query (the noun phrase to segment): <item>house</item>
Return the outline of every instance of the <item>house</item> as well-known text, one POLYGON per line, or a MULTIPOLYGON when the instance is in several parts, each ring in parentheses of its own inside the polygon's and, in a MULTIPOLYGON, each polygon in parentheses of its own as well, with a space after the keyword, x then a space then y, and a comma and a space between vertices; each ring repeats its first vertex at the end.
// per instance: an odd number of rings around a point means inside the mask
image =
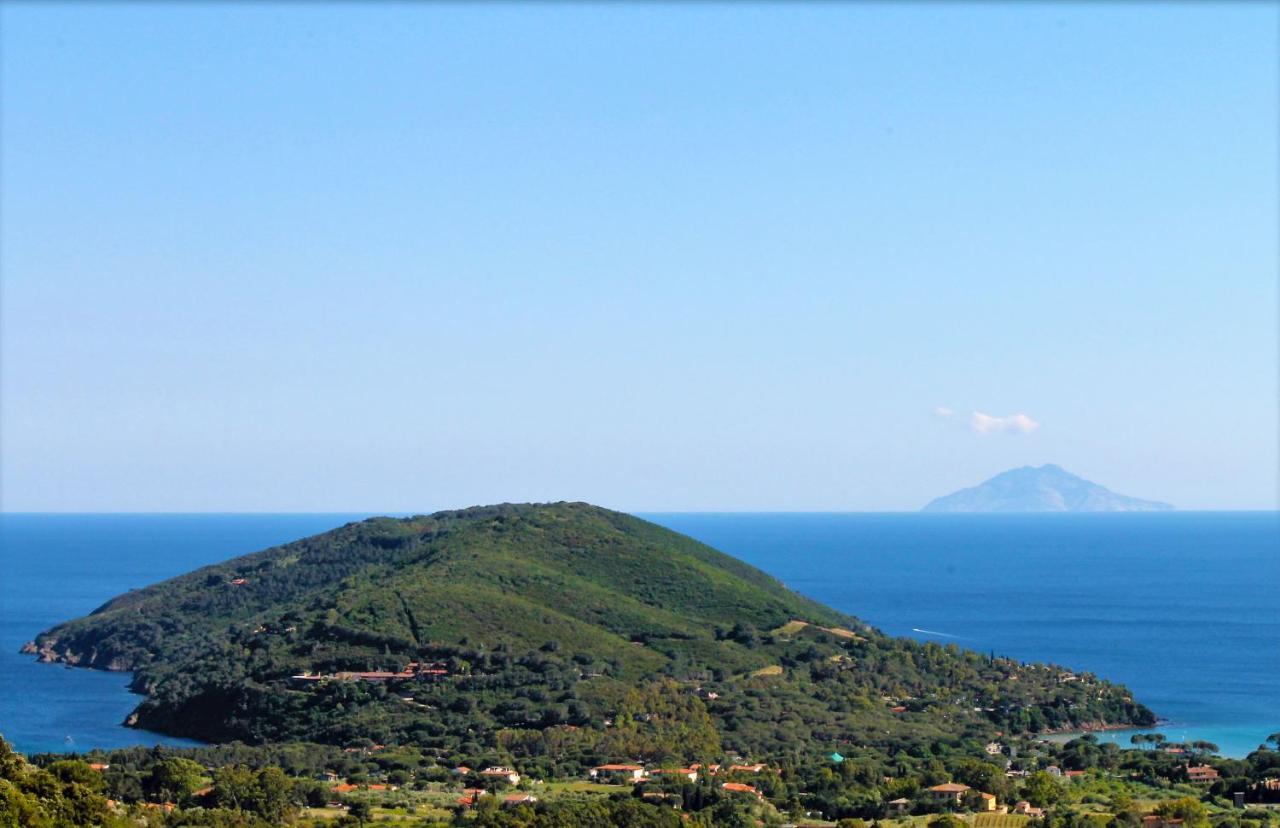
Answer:
POLYGON ((983 812, 993 812, 997 810, 998 803, 995 795, 988 793, 979 791, 974 802, 975 806, 975 810, 983 812))
POLYGON ((463 796, 457 800, 458 804, 468 808, 476 805, 480 797, 489 793, 483 789, 477 788, 468 788, 463 791, 463 796))
POLYGON ((1055 765, 1051 765, 1044 769, 1048 774, 1054 777, 1062 777, 1062 772, 1060 767, 1055 765))
POLYGON ((590 778, 603 781, 610 781, 616 783, 633 783, 642 779, 646 775, 643 766, 634 764, 606 764, 591 768, 589 772, 590 778))
POLYGON ((911 806, 911 801, 907 798, 906 797, 895 799, 887 803, 887 810, 888 814, 903 815, 909 813, 911 806))
POLYGON ((487 779, 498 780, 505 781, 513 785, 518 784, 520 780, 520 774, 509 768, 501 766, 492 766, 480 771, 479 775, 487 779))
POLYGON ((994 741, 989 743, 985 747, 985 751, 988 755, 995 756, 1001 754, 1003 750, 1003 744, 994 741))
POLYGON ((677 776, 682 777, 691 782, 696 782, 698 777, 698 771, 693 768, 690 767, 686 768, 661 768, 652 770, 650 773, 655 776, 677 776))
POLYGON ((729 792, 750 794, 754 796, 758 799, 763 799, 762 794, 755 788, 749 785, 739 783, 727 782, 722 784, 722 789, 729 792))
POLYGON ((109 768, 111 766, 107 763, 100 763, 94 762, 88 764, 89 768, 95 771, 102 772, 109 768))
POLYGON ((1082 770, 1068 770, 1063 773, 1063 775, 1068 778, 1074 778, 1086 775, 1086 771, 1082 770))
POLYGON ((960 805, 966 793, 970 790, 969 786, 958 783, 948 782, 931 787, 923 792, 927 801, 936 805, 960 805))
POLYGON ((735 764, 730 766, 728 770, 729 773, 739 772, 744 773, 757 774, 766 769, 766 765, 762 763, 755 763, 757 764, 747 765, 735 764))
POLYGON ((1044 813, 1043 809, 1031 806, 1028 801, 1023 800, 1016 803, 1013 809, 1013 813, 1020 814, 1035 818, 1043 817, 1044 813))
POLYGON ((527 793, 513 793, 507 795, 502 802, 503 807, 515 807, 520 805, 537 803, 537 797, 527 793))
POLYGON ((1188 766, 1187 771, 1188 779, 1194 783, 1211 783, 1220 779, 1220 774, 1213 767, 1205 765, 1198 766, 1188 766))
POLYGON ((471 767, 463 766, 457 766, 450 772, 456 775, 463 776, 469 775, 472 771, 471 767))

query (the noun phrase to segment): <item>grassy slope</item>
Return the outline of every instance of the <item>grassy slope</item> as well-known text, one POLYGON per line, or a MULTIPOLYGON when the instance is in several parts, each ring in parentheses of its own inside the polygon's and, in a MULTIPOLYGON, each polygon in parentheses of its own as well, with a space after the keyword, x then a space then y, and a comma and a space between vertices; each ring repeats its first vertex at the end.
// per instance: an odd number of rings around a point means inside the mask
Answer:
POLYGON ((796 617, 823 623, 857 623, 788 590, 764 573, 692 540, 630 516, 580 504, 489 507, 401 520, 378 518, 209 567, 115 598, 89 616, 44 632, 36 641, 73 661, 93 666, 142 667, 151 659, 172 660, 192 641, 214 639, 232 627, 278 621, 288 614, 297 623, 319 620, 419 644, 458 641, 534 648, 551 639, 620 659, 629 671, 648 671, 659 665, 654 655, 628 645, 633 636, 713 640, 714 628, 745 621, 767 630, 796 617), (248 579, 243 586, 230 585, 237 578, 248 579))

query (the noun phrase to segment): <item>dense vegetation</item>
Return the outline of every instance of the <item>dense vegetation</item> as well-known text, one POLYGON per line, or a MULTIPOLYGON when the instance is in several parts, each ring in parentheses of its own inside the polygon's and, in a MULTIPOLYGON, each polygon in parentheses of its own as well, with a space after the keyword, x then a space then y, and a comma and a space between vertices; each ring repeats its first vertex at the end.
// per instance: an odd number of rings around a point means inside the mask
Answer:
MULTIPOLYGON (((578 785, 522 779, 517 793, 531 792, 537 801, 504 807, 505 795, 515 790, 506 782, 463 779, 414 746, 353 749, 311 744, 253 746, 227 745, 190 749, 137 748, 77 756, 53 754, 32 757, 29 765, 0 742, 0 826, 115 826, 262 828, 278 825, 315 826, 391 821, 416 828, 507 826, 751 826, 838 819, 841 828, 1111 828, 1143 828, 1143 818, 1154 813, 1182 828, 1276 828, 1280 809, 1280 751, 1264 746, 1244 759, 1222 759, 1204 742, 1126 750, 1088 735, 1059 745, 1023 736, 1004 744, 995 756, 969 746, 922 748, 919 755, 884 763, 863 752, 843 760, 780 765, 757 773, 728 773, 691 782, 675 777, 639 785, 578 785), (927 806, 918 793, 941 780, 956 780, 996 794, 1002 802, 1026 800, 1044 815, 967 813, 967 805, 927 806), (1189 762, 1213 767, 1219 778, 1197 785, 1186 777, 1189 762), (889 815, 887 801, 899 796, 913 797, 915 817, 889 815), (491 790, 471 807, 458 803, 463 787, 480 784, 491 790), (762 798, 726 791, 720 779, 746 781, 761 792, 762 798), (1242 793, 1246 807, 1233 805, 1232 794, 1242 793)), ((1280 748, 1280 733, 1269 744, 1280 748)))
POLYGON ((1122 688, 1088 675, 885 636, 862 623, 789 591, 773 578, 709 547, 639 519, 582 504, 490 506, 408 519, 378 518, 230 561, 118 597, 89 615, 41 634, 33 646, 48 660, 135 672, 135 688, 147 696, 134 715, 141 726, 211 741, 411 744, 437 757, 482 757, 521 764, 549 777, 573 776, 594 763, 624 759, 688 762, 729 753, 799 763, 854 746, 881 759, 939 744, 979 743, 997 733, 1022 733, 1094 723, 1152 723, 1153 715, 1122 688), (382 681, 296 681, 294 674, 401 669, 410 662, 435 665, 444 674, 382 681))

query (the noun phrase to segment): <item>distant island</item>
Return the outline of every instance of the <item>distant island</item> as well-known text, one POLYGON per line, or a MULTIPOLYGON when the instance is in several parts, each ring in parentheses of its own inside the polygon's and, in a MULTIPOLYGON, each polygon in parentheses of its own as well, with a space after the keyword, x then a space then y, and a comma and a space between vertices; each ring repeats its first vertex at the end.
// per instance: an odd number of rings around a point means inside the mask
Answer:
POLYGON ((933 500, 923 508, 923 512, 1145 512, 1174 510, 1173 505, 1118 494, 1098 484, 1079 477, 1054 464, 1046 464, 1038 467, 1026 466, 1001 473, 977 486, 961 490, 933 500))

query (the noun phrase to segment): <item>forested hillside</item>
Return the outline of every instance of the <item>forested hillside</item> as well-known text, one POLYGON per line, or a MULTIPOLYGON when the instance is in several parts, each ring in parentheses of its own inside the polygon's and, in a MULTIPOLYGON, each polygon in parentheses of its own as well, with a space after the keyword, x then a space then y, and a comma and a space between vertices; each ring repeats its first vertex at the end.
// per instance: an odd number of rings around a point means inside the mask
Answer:
POLYGON ((133 720, 147 728, 214 741, 413 744, 442 756, 489 752, 539 762, 549 774, 575 773, 592 763, 623 758, 687 761, 733 752, 746 756, 810 756, 855 744, 886 756, 916 746, 1091 723, 1151 723, 1154 717, 1123 688, 1057 667, 1025 664, 956 649, 886 637, 861 622, 796 594, 765 574, 698 542, 633 517, 582 504, 490 506, 408 519, 376 518, 233 560, 118 597, 90 615, 46 631, 30 647, 46 660, 135 672, 135 688, 146 695, 133 720))

